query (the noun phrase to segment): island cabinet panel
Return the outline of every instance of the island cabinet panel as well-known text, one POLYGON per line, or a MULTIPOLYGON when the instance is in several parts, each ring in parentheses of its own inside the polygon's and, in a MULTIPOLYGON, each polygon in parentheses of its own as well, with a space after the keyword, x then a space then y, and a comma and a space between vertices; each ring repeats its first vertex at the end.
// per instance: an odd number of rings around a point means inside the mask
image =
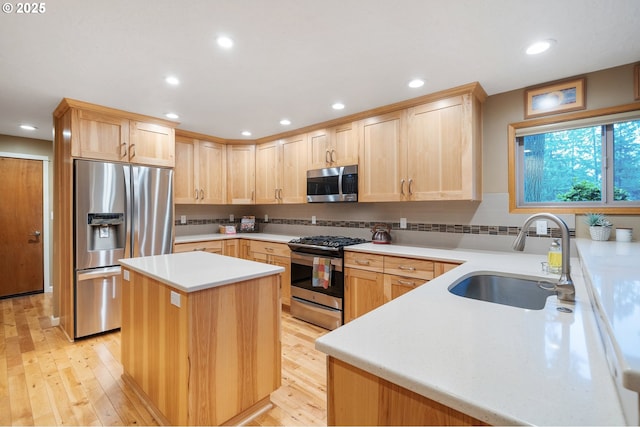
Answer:
POLYGON ((433 425, 440 426, 463 425, 488 425, 483 422, 360 369, 332 357, 327 357, 327 424, 335 426, 340 425, 369 425, 374 426, 397 425, 433 425))
POLYGON ((123 280, 122 361, 125 381, 132 385, 149 406, 160 423, 175 425, 217 425, 237 423, 243 417, 269 404, 269 395, 281 385, 280 299, 278 274, 187 293, 178 290, 145 275, 127 269, 130 280, 123 280), (174 304, 178 298, 180 307, 174 304))

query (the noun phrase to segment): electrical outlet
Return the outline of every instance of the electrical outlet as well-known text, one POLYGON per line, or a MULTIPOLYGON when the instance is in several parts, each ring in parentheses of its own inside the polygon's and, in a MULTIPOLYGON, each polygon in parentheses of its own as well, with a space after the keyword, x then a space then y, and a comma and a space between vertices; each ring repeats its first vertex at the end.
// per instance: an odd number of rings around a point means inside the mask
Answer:
POLYGON ((312 216, 311 221, 311 222, 314 226, 316 223, 316 216, 314 216, 316 215, 312 216))
POLYGON ((180 218, 180 223, 182 224, 186 224, 187 222, 187 220, 186 215, 181 215, 180 218))
POLYGON ((536 234, 541 235, 546 235, 548 234, 547 225, 547 221, 543 220, 537 220, 536 223, 536 234))
POLYGON ((400 218, 400 228, 402 229, 406 229, 407 227, 407 218, 400 218))
POLYGON ((170 300, 171 304, 177 307, 181 307, 181 298, 180 294, 174 291, 171 291, 170 294, 170 300))
POLYGON ((234 218, 234 214, 230 214, 229 216, 229 220, 230 222, 234 222, 235 216, 234 218))
POLYGON ((123 270, 123 278, 125 281, 129 281, 130 280, 129 275, 129 271, 127 270, 123 270))
POLYGON ((265 214, 264 217, 264 222, 268 222, 269 221, 269 217, 268 214, 265 214))

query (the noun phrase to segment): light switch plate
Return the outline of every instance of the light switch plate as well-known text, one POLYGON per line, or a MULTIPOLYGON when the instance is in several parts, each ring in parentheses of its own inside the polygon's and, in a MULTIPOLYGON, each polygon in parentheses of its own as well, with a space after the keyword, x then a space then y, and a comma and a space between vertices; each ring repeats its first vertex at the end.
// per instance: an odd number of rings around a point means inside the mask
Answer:
POLYGON ((314 226, 315 225, 317 221, 316 220, 316 216, 314 215, 313 217, 312 215, 311 222, 314 226))
POLYGON ((234 218, 234 214, 230 214, 229 216, 229 220, 230 222, 234 222, 235 216, 234 218))
POLYGON ((181 298, 180 294, 172 290, 170 296, 171 304, 177 307, 181 307, 181 298))
POLYGON ((402 229, 406 229, 407 227, 407 218, 400 218, 400 228, 402 229))
POLYGON ((543 220, 537 220, 536 223, 536 234, 541 235, 546 235, 548 234, 547 229, 547 221, 543 220))
POLYGON ((187 222, 186 215, 181 215, 180 218, 180 223, 182 224, 186 224, 187 222))
POLYGON ((268 214, 265 214, 264 217, 264 222, 268 222, 269 221, 269 217, 268 214))

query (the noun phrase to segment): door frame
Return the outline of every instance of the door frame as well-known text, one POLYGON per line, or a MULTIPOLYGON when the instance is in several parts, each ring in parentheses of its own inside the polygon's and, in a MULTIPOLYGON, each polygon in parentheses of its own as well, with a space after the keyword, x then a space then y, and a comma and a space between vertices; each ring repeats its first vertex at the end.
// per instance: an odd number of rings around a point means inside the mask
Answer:
POLYGON ((43 286, 44 291, 49 293, 53 291, 50 279, 50 218, 53 219, 53 213, 49 214, 50 210, 49 205, 49 163, 50 159, 46 156, 6 152, 0 152, 0 157, 42 161, 43 213, 42 223, 43 225, 42 239, 43 245, 43 286))

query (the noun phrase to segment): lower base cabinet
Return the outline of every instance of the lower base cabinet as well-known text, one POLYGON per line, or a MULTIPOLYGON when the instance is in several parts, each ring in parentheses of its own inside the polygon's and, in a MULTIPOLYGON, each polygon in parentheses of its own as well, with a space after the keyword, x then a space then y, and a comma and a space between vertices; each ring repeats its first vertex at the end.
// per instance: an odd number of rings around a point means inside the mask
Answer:
POLYGON ((286 244, 255 240, 248 241, 248 259, 254 261, 266 263, 283 267, 285 270, 281 275, 281 300, 283 305, 290 306, 291 296, 291 270, 290 249, 286 244))
POLYGON ((418 394, 332 357, 327 357, 327 422, 328 426, 350 425, 371 426, 416 425, 427 426, 431 425, 440 426, 487 425, 481 421, 418 394))

